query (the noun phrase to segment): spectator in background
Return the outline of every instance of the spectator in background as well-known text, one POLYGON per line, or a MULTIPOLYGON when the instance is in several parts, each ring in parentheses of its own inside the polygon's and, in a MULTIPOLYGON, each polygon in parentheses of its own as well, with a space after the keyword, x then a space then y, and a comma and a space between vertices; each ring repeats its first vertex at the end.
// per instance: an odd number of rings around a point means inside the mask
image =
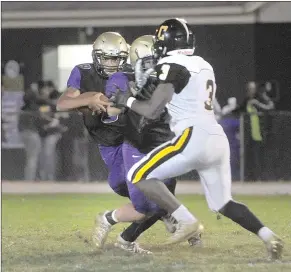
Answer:
POLYGON ((38 86, 32 85, 30 89, 25 92, 24 99, 24 104, 20 118, 19 125, 19 129, 21 133, 25 147, 26 156, 25 175, 25 180, 37 180, 37 171, 39 167, 40 178, 43 180, 55 180, 55 152, 57 142, 61 136, 61 132, 65 129, 60 124, 59 120, 54 117, 56 99, 50 99, 54 90, 47 82, 41 81, 36 85, 38 86))
POLYGON ((51 81, 47 81, 46 84, 49 90, 49 98, 54 105, 54 107, 55 107, 57 99, 59 98, 60 94, 59 90, 58 92, 53 82, 51 81))
POLYGON ((63 132, 65 132, 67 128, 60 123, 60 119, 58 113, 56 113, 56 102, 59 96, 59 93, 56 89, 52 81, 42 82, 42 80, 39 84, 39 96, 43 102, 40 108, 41 120, 39 130, 39 134, 41 138, 42 145, 42 149, 40 153, 40 159, 39 172, 41 180, 56 180, 56 148, 57 144, 61 137, 63 132))
POLYGON ((63 115, 65 124, 67 125, 68 129, 64 134, 61 141, 61 152, 60 156, 62 159, 63 164, 62 166, 63 178, 72 181, 88 182, 90 180, 89 167, 89 148, 88 133, 83 124, 82 114, 76 111, 73 111, 69 114, 63 111, 58 113, 63 115))
MULTIPOLYGON (((1 116, 1 138, 2 136, 1 142, 6 142, 6 134, 3 128, 3 126, 4 122, 2 118, 2 113, 1 116)), ((4 87, 3 80, 1 80, 1 101, 3 97, 3 93, 4 94, 3 92, 5 91, 4 87)))
POLYGON ((22 107, 22 111, 20 115, 19 122, 19 129, 24 145, 26 157, 24 175, 24 180, 36 180, 38 163, 39 158, 39 154, 41 150, 41 140, 39 134, 39 128, 40 116, 39 109, 41 102, 38 93, 38 88, 37 84, 32 84, 30 89, 26 90, 23 99, 24 106, 22 107))
POLYGON ((227 105, 224 106, 221 111, 221 115, 224 116, 225 116, 233 112, 237 107, 237 99, 234 97, 230 97, 229 99, 228 97, 227 105))
POLYGON ((235 111, 235 110, 237 106, 237 101, 235 97, 231 97, 229 98, 228 99, 228 104, 224 106, 221 110, 221 114, 222 118, 219 122, 220 124, 223 128, 228 138, 230 147, 230 155, 231 171, 233 180, 239 180, 240 178, 240 150, 239 129, 240 125, 239 120, 239 116, 235 111))
POLYGON ((264 90, 258 91, 257 84, 252 81, 247 84, 247 96, 241 106, 237 108, 236 112, 244 112, 249 114, 250 128, 250 134, 249 140, 246 141, 245 147, 248 155, 247 156, 246 164, 249 163, 248 169, 250 170, 251 174, 250 178, 253 180, 261 180, 262 166, 263 155, 262 157, 263 150, 262 146, 263 142, 263 134, 262 123, 260 119, 260 113, 268 111, 274 109, 274 104, 272 100, 268 96, 264 90))
POLYGON ((213 108, 216 120, 218 121, 220 120, 222 116, 220 115, 222 115, 221 111, 221 107, 216 97, 215 97, 213 101, 213 108))
POLYGON ((247 93, 246 97, 244 101, 236 110, 236 111, 243 112, 248 112, 252 111, 247 107, 255 108, 255 109, 257 113, 274 109, 274 104, 272 100, 270 99, 265 90, 266 89, 262 89, 260 90, 262 91, 258 92, 257 84, 253 81, 249 81, 247 85, 247 93))

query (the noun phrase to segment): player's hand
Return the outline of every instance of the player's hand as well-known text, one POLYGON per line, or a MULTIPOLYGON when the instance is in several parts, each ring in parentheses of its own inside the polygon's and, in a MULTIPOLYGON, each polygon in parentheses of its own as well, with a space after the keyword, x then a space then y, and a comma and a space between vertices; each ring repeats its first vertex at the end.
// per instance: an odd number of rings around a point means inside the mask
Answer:
POLYGON ((116 93, 110 98, 110 101, 113 102, 114 107, 121 109, 127 107, 127 103, 128 99, 132 96, 132 94, 130 90, 125 91, 127 92, 122 92, 122 91, 116 84, 116 89, 117 89, 116 93))
POLYGON ((107 113, 109 117, 116 116, 120 114, 121 112, 122 114, 122 109, 117 108, 112 106, 108 106, 107 109, 107 113))
POLYGON ((101 111, 106 112, 106 107, 112 104, 106 97, 105 95, 100 92, 101 93, 98 93, 89 98, 88 105, 88 106, 94 113, 95 111, 99 112, 101 111))
POLYGON ((153 92, 155 91, 156 87, 154 84, 147 84, 137 93, 136 98, 139 100, 149 100, 152 96, 153 92))
POLYGON ((148 79, 150 76, 154 71, 154 69, 152 68, 148 69, 145 71, 144 71, 142 63, 142 59, 138 59, 135 66, 135 80, 137 88, 137 89, 141 90, 146 84, 148 79))
POLYGON ((156 88, 156 85, 147 83, 145 85, 142 89, 138 89, 135 83, 131 81, 129 84, 130 90, 133 96, 139 100, 149 100, 151 97, 153 93, 156 88))

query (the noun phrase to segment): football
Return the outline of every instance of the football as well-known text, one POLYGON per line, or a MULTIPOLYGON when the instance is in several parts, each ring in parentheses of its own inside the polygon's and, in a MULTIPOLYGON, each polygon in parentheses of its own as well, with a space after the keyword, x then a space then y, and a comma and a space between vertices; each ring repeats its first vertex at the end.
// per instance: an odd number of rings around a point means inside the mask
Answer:
MULTIPOLYGON (((78 111, 82 113, 83 114, 90 114, 88 113, 92 114, 93 113, 91 109, 86 106, 78 108, 78 111)), ((109 100, 103 93, 100 97, 100 101, 101 100, 105 102, 108 102, 109 100)), ((97 92, 86 92, 86 94, 85 92, 86 96, 90 97, 95 94, 97 94, 97 92)), ((96 116, 97 115, 101 113, 95 112, 96 116)))

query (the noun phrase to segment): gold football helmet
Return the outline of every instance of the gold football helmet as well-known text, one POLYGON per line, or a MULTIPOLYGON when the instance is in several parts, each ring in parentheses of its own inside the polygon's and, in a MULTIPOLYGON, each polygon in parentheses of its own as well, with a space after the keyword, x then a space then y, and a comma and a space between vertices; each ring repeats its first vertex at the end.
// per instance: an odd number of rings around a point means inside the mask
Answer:
POLYGON ((121 69, 126 62, 128 55, 128 49, 127 44, 125 40, 119 33, 113 32, 105 32, 98 36, 93 45, 92 57, 94 65, 98 73, 105 78, 121 69))
POLYGON ((154 65, 153 60, 153 52, 154 36, 150 35, 144 35, 134 40, 134 41, 131 46, 129 52, 130 60, 130 64, 134 67, 136 63, 137 59, 141 58, 146 69, 150 68, 154 65))

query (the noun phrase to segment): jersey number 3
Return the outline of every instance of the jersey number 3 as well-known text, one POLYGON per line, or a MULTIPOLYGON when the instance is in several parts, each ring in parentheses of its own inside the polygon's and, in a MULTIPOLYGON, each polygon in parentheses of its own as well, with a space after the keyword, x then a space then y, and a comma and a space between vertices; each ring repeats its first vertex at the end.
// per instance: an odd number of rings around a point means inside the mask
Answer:
POLYGON ((214 86, 214 82, 211 80, 207 80, 206 86, 206 90, 209 94, 207 101, 204 102, 204 106, 206 110, 213 110, 213 102, 214 86))
POLYGON ((161 68, 161 72, 159 76, 159 79, 162 80, 166 80, 167 77, 170 69, 170 65, 166 64, 163 64, 161 68))

